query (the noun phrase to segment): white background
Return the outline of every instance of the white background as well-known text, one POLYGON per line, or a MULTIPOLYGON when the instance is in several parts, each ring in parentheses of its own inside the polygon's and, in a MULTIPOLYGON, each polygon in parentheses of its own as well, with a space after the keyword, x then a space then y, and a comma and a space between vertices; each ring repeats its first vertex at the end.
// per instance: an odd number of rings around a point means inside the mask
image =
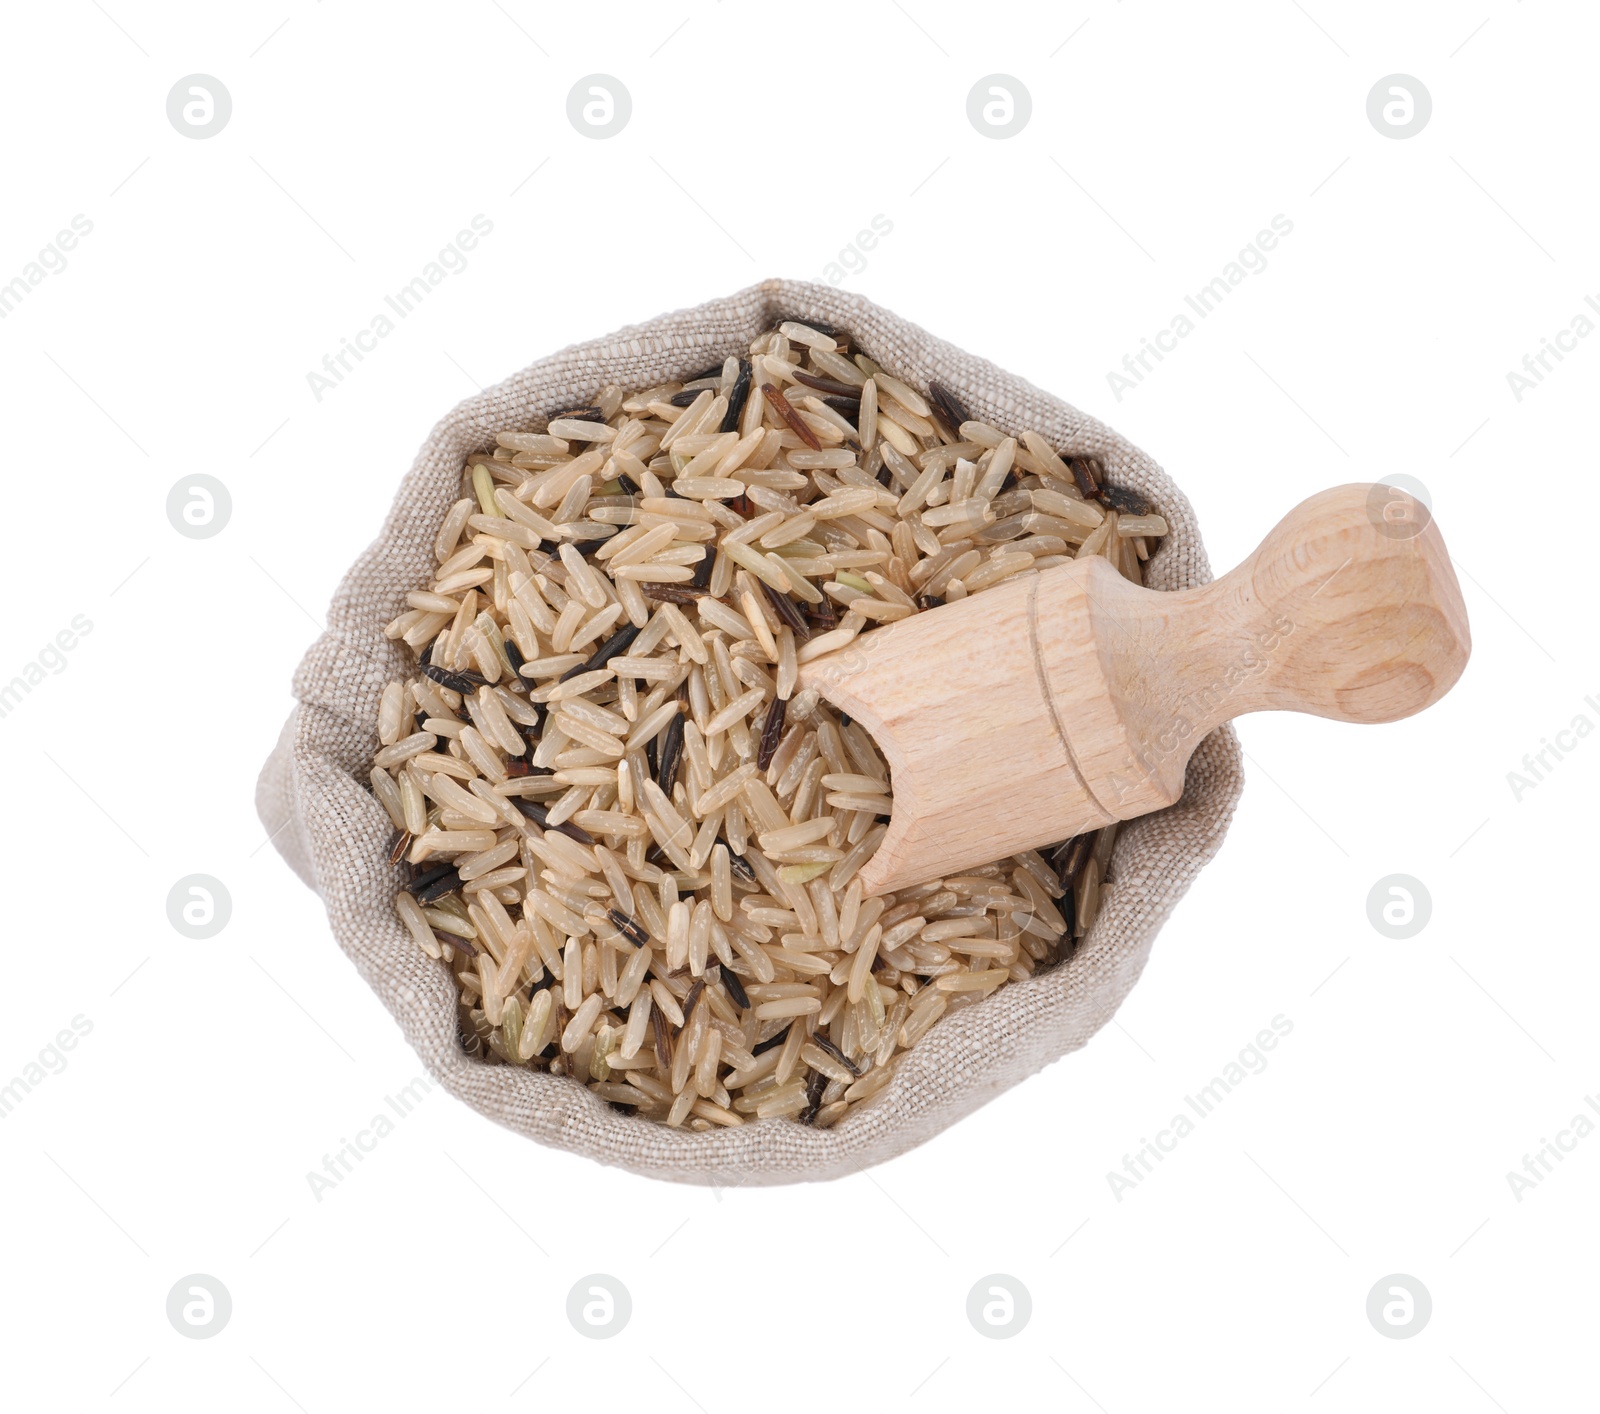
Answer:
POLYGON ((78 1014, 93 1029, 0 1125, 6 1223, 1 1384, 12 1407, 155 1409, 526 1408, 956 1407, 996 1397, 1067 1410, 1556 1410, 1593 1407, 1598 1135, 1517 1200, 1506 1177, 1600 1092, 1592 805, 1600 745, 1592 736, 1518 801, 1506 774, 1579 713, 1600 724, 1588 528, 1596 515, 1593 399, 1600 338, 1587 339, 1519 402, 1505 376, 1600 295, 1593 154, 1596 15, 1581 4, 984 4, 542 6, 523 0, 438 5, 71 3, 7 11, 2 283, 82 213, 94 231, 0 323, 10 573, 0 678, 21 672, 78 613, 94 627, 3 721, 10 965, 0 1013, 0 1081, 20 1072, 78 1014), (876 214, 894 226, 846 285, 1054 391, 1126 432, 1186 488, 1218 569, 1234 565, 1289 506, 1324 485, 1405 473, 1427 484, 1470 607, 1475 656, 1457 690, 1425 716, 1379 729, 1276 716, 1242 722, 1249 784, 1224 849, 1176 911, 1123 1012, 1091 1044, 901 1161, 825 1187, 716 1193, 649 1182, 529 1145, 435 1091, 321 1202, 305 1178, 421 1068, 332 940, 317 902, 278 860, 251 808, 254 777, 290 706, 289 674, 429 426, 460 398, 567 343, 777 275, 817 279, 876 214), (319 403, 305 378, 480 212, 494 230, 422 307, 319 403), (1120 402, 1106 377, 1280 212, 1294 230, 1212 317, 1120 402), (1278 1014, 1294 1031, 1154 1173, 1118 1202, 1106 1177, 1278 1014), (627 1285, 634 1316, 615 1340, 584 1340, 564 1314, 572 1283, 600 1271, 627 1285), (165 518, 168 488, 201 471, 228 486, 233 518, 215 539, 183 539, 165 518), (168 925, 167 890, 192 872, 223 880, 234 912, 219 936, 193 942, 168 925), (192 1272, 226 1285, 234 1314, 214 1340, 182 1339, 164 1313, 169 1288, 192 1272), (582 137, 566 119, 567 90, 596 71, 628 87, 634 116, 611 141, 582 137), (1033 1317, 1014 1340, 984 1340, 966 1319, 968 1289, 992 1272, 1026 1285, 1033 1317), (1390 1272, 1424 1283, 1434 1315, 1415 1339, 1385 1340, 1366 1318, 1367 1292, 1390 1272), (968 89, 997 72, 1030 90, 1032 121, 1008 141, 983 137, 966 118, 968 89), (1433 96, 1428 127, 1396 141, 1368 122, 1367 92, 1388 74, 1414 74, 1433 96), (231 122, 203 141, 167 121, 168 89, 198 71, 230 90, 231 122), (1367 892, 1393 872, 1425 883, 1430 924, 1401 942, 1368 923, 1367 892))

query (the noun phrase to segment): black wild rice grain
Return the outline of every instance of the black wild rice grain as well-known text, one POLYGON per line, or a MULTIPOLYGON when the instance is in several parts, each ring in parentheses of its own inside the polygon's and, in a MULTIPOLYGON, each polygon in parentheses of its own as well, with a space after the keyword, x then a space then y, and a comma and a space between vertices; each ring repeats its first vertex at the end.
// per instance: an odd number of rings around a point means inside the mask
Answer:
POLYGON ((641 630, 636 626, 629 623, 609 638, 583 663, 577 665, 563 673, 558 680, 563 682, 582 673, 596 670, 607 665, 612 658, 621 654, 630 646, 641 630))
POLYGON ((782 736, 786 717, 787 699, 783 697, 775 697, 770 705, 759 741, 756 762, 758 771, 765 772, 770 765, 782 736))
POLYGON ((787 1037, 790 1027, 786 1026, 766 1040, 759 1042, 750 1048, 752 1055, 758 1056, 773 1048, 782 1044, 787 1037))
POLYGON ((839 621, 838 613, 831 600, 825 596, 820 603, 806 605, 803 611, 812 624, 825 630, 838 627, 839 621))
POLYGON ((734 385, 729 394, 728 408, 719 426, 719 433, 737 432, 741 417, 747 402, 752 382, 753 368, 751 360, 747 358, 741 358, 739 364, 739 372, 734 385))
POLYGON ((646 598, 654 599, 658 602, 669 602, 680 605, 693 605, 700 597, 706 597, 703 591, 698 591, 684 585, 652 582, 641 582, 641 589, 646 598))
POLYGON ((1051 854, 1050 861, 1056 869, 1058 878, 1064 888, 1072 885, 1087 860, 1094 845, 1097 832, 1089 832, 1075 837, 1058 846, 1051 854))
POLYGON ((815 433, 794 408, 790 405, 782 392, 773 384, 768 383, 761 385, 764 395, 786 424, 807 447, 814 451, 821 451, 821 445, 815 433))
POLYGON ((733 1004, 742 1010, 748 1010, 751 1004, 741 981, 728 966, 721 966, 718 970, 718 976, 733 1004))
POLYGON ((946 601, 939 595, 927 593, 923 593, 916 596, 915 602, 918 609, 923 611, 943 605, 946 601))
POLYGON ((520 797, 513 797, 511 803, 526 816, 531 819, 542 829, 553 829, 582 845, 591 845, 596 843, 594 837, 580 827, 568 821, 555 825, 548 824, 549 807, 520 797))
POLYGON ((505 637, 504 642, 504 648, 506 656, 513 669, 513 685, 522 683, 521 670, 526 660, 521 651, 510 637, 505 637))
POLYGON ((659 766, 655 782, 667 797, 671 798, 682 755, 685 718, 681 711, 671 719, 666 728, 659 750, 659 766))
POLYGON ((686 389, 670 396, 667 401, 672 406, 685 409, 698 399, 703 389, 686 389))
POLYGON ((401 828, 395 831, 391 841, 388 857, 388 862, 391 868, 400 864, 409 847, 412 837, 407 829, 401 828))
POLYGON ((560 419, 589 421, 598 423, 602 423, 606 420, 602 409, 597 406, 581 406, 562 410, 552 411, 547 418, 547 422, 560 419))
POLYGON ((583 556, 589 556, 611 538, 614 532, 612 527, 597 525, 590 527, 577 522, 566 527, 567 536, 583 556))
POLYGON ((1143 516, 1151 513, 1151 505, 1143 496, 1129 488, 1119 486, 1109 483, 1103 483, 1100 488, 1100 498, 1102 502, 1120 513, 1135 516, 1143 516))
POLYGON ((695 980, 681 1005, 686 1027, 691 1018, 693 1011, 705 989, 705 978, 695 980))
MULTIPOLYGON (((839 396, 828 396, 823 399, 824 404, 845 418, 852 426, 853 431, 857 428, 860 411, 859 400, 854 400, 839 396)), ((858 442, 851 442, 852 449, 860 451, 858 442)))
POLYGON ((637 947, 644 947, 649 942, 649 934, 642 924, 627 914, 615 908, 607 910, 609 919, 619 932, 637 947))
POLYGON ((487 680, 481 674, 469 671, 458 673, 450 672, 430 664, 423 665, 423 671, 429 678, 443 686, 466 696, 470 696, 478 686, 486 685, 487 680))
POLYGON ((929 400, 950 431, 959 436, 959 429, 962 424, 972 420, 970 414, 965 406, 955 393, 937 380, 930 380, 928 387, 929 400))
POLYGON ((818 1030, 811 1037, 812 1042, 847 1068, 858 1077, 862 1074, 859 1066, 848 1058, 841 1049, 822 1032, 818 1030))
POLYGON ((1102 470, 1092 459, 1081 457, 1073 457, 1067 463, 1072 472, 1077 488, 1084 498, 1091 500, 1098 499, 1100 494, 1096 473, 1102 470))
POLYGON ((807 1106, 799 1116, 800 1122, 807 1125, 812 1124, 820 1106, 821 1096, 827 1085, 829 1078, 818 1071, 812 1071, 807 1081, 806 1090, 807 1106))
POLYGON ((437 942, 450 947, 459 953, 464 953, 476 956, 480 950, 472 940, 442 931, 436 928, 431 930, 437 942))
POLYGON ((859 405, 862 396, 861 389, 841 381, 806 372, 796 369, 790 374, 796 381, 807 388, 846 399, 859 405))
POLYGON ((715 562, 716 550, 708 545, 705 549, 701 560, 696 567, 689 587, 695 589, 703 590, 709 588, 709 581, 715 562))
POLYGON ((730 849, 729 856, 732 873, 736 875, 743 881, 753 886, 757 884, 757 878, 752 867, 744 856, 730 849))
POLYGON ((760 581, 762 589, 781 621, 789 627, 800 642, 809 640, 811 631, 806 619, 789 595, 779 592, 764 581, 760 581))
POLYGON ((670 1072, 672 1059, 672 1049, 667 1020, 660 1007, 652 1007, 651 1018, 654 1050, 659 1070, 663 1072, 670 1072))
POLYGON ((623 493, 630 497, 638 497, 641 493, 640 488, 627 474, 619 474, 617 479, 623 493))
POLYGON ((409 892, 415 893, 453 870, 454 866, 448 863, 433 863, 435 864, 407 865, 411 872, 408 880, 404 887, 409 892))
POLYGON ((432 902, 459 889, 461 881, 455 866, 451 866, 445 873, 424 886, 412 888, 413 895, 419 904, 432 902))

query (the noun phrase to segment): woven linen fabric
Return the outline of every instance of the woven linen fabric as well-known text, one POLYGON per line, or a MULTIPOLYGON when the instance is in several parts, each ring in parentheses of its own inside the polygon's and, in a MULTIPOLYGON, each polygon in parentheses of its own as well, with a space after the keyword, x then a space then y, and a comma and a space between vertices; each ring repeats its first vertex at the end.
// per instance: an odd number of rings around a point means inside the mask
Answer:
POLYGON ((405 607, 405 594, 430 580, 437 526, 459 492, 465 457, 493 445, 497 432, 540 428, 548 409, 587 402, 606 383, 635 389, 687 376, 738 352, 783 317, 818 318, 847 330, 867 355, 915 386, 936 378, 956 391, 974 416, 1012 433, 1035 429, 1063 453, 1097 456, 1113 482, 1140 490, 1166 518, 1170 531, 1146 567, 1150 587, 1170 591, 1206 583, 1212 577, 1192 508, 1160 467, 1116 433, 1077 409, 852 293, 807 283, 770 280, 723 299, 663 316, 551 355, 456 407, 435 426, 401 486, 378 538, 352 566, 333 597, 325 631, 307 652, 293 680, 296 705, 257 785, 257 809, 285 861, 322 897, 337 942, 399 1024, 431 1075, 473 1109, 530 1138, 648 1176, 721 1186, 770 1185, 844 1175, 903 1154, 1047 1064, 1083 1046, 1113 1015, 1142 972, 1158 929, 1222 840, 1242 787, 1241 749, 1230 726, 1211 733, 1195 750, 1178 803, 1121 827, 1099 918, 1069 961, 944 1018, 905 1055, 884 1091, 825 1130, 778 1118, 696 1133, 619 1113, 571 1078, 476 1059, 463 1052, 456 1029, 456 990, 445 963, 425 956, 393 913, 397 874, 385 861, 393 825, 366 785, 382 688, 416 670, 409 648, 384 636, 383 626, 405 607))

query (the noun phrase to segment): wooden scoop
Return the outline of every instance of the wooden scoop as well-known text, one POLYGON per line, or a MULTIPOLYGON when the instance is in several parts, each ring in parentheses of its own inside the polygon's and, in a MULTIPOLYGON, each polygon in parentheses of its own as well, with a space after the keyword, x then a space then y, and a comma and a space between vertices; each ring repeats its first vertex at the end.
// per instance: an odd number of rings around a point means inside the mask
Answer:
POLYGON ((891 768, 894 807, 884 840, 860 875, 869 894, 893 891, 1163 808, 1179 799, 1191 751, 1213 727, 1251 711, 1292 710, 1357 723, 1389 722, 1416 713, 1439 699, 1460 677, 1471 650, 1466 612, 1444 543, 1426 507, 1395 487, 1350 484, 1319 493, 1289 513, 1247 561, 1211 585, 1167 594, 1135 586, 1098 554, 1029 575, 882 628, 801 668, 801 680, 867 728, 891 768))

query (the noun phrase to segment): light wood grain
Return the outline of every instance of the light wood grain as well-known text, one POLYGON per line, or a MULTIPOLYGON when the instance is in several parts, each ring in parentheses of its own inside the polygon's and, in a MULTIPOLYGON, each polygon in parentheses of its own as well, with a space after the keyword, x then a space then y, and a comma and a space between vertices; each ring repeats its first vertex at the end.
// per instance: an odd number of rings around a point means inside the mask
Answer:
POLYGON ((885 840, 861 873, 869 892, 889 892, 1161 808, 1177 800, 1192 749, 1216 725, 1253 711, 1293 710, 1360 724, 1397 720, 1436 702, 1459 678, 1471 650, 1466 611, 1440 532, 1424 508, 1417 523, 1390 523, 1381 513, 1392 498, 1352 484, 1319 493, 1289 513, 1248 560, 1210 586, 1163 594, 1130 583, 1099 555, 1045 570, 875 631, 844 649, 803 666, 801 678, 869 730, 891 768, 894 808, 885 840))

